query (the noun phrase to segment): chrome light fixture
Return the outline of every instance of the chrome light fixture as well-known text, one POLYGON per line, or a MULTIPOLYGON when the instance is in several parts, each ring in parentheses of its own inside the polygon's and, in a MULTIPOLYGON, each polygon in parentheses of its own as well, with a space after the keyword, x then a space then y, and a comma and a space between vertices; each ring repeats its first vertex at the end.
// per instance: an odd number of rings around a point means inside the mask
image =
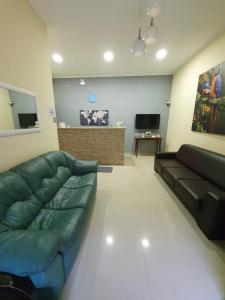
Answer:
POLYGON ((137 40, 135 41, 131 49, 131 53, 136 57, 140 57, 144 55, 147 51, 146 44, 144 40, 142 39, 141 34, 141 28, 139 28, 139 32, 137 40))
POLYGON ((148 0, 147 5, 147 15, 148 15, 152 18, 159 16, 159 15, 161 12, 161 0, 148 0))
POLYGON ((144 39, 147 45, 151 45, 155 42, 157 35, 158 32, 156 27, 154 25, 154 20, 155 19, 151 18, 151 23, 149 27, 147 29, 144 39))

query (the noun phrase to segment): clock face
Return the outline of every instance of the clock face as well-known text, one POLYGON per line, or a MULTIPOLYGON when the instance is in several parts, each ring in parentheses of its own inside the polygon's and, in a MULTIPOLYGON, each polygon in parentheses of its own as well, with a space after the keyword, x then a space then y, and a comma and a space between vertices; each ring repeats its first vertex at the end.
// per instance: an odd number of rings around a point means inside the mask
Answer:
POLYGON ((88 96, 88 100, 91 104, 92 103, 96 102, 97 98, 95 94, 91 94, 88 96))

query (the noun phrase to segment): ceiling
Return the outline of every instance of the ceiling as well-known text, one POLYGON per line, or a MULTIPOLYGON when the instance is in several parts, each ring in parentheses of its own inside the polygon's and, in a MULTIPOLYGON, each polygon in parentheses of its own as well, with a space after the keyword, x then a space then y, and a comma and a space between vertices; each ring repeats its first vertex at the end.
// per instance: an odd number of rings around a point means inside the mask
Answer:
MULTIPOLYGON (((61 53, 64 59, 62 64, 58 65, 52 62, 53 77, 82 77, 150 75, 172 74, 196 53, 225 31, 225 20, 224 16, 225 6, 225 0, 164 0, 162 13, 155 21, 159 31, 159 36, 156 43, 152 46, 144 57, 138 58, 133 57, 130 52, 131 45, 137 37, 138 23, 138 15, 140 0, 29 0, 37 12, 48 26, 49 44, 51 53, 56 52, 61 53), (168 57, 162 61, 156 61, 155 56, 156 51, 162 47, 168 49, 168 57), (115 57, 113 62, 107 63, 103 60, 102 55, 107 50, 114 51, 115 57)), ((142 18, 142 28, 146 29, 148 18, 144 11, 145 0, 142 0, 143 11, 142 18)))

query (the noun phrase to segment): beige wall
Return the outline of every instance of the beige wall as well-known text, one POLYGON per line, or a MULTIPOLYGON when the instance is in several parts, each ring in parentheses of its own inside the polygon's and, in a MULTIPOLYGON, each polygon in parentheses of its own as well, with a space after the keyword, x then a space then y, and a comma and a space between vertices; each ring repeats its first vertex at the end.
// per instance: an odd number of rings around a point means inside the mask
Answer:
POLYGON ((10 107, 9 103, 10 101, 8 89, 0 88, 0 130, 5 130, 14 129, 14 125, 13 121, 11 105, 10 107))
POLYGON ((48 107, 54 105, 53 93, 50 66, 48 49, 48 45, 46 27, 41 20, 36 14, 30 5, 27 0, 0 0, 0 34, 1 38, 0 53, 0 81, 12 84, 17 86, 37 93, 38 97, 38 107, 40 114, 41 133, 30 134, 10 137, 0 137, 0 170, 4 170, 16 164, 36 156, 44 152, 58 149, 58 143, 56 127, 52 119, 48 116, 47 111, 48 107))
POLYGON ((188 143, 202 147, 214 151, 225 154, 225 136, 199 133, 191 131, 192 120, 193 116, 196 97, 198 81, 199 75, 211 68, 224 61, 225 61, 225 33, 222 36, 211 44, 176 73, 173 80, 170 111, 167 138, 167 150, 170 151, 177 150, 181 144, 188 143))

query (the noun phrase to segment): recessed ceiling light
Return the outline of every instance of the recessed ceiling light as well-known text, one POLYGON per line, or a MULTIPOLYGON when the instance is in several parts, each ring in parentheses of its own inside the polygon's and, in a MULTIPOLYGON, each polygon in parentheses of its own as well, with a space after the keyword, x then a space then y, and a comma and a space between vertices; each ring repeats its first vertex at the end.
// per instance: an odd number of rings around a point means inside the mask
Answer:
POLYGON ((106 53, 105 51, 103 58, 104 56, 104 60, 107 62, 109 62, 113 61, 114 57, 114 55, 111 51, 107 51, 106 53))
POLYGON ((106 238, 106 242, 108 245, 112 245, 114 242, 114 240, 112 236, 107 236, 106 238))
POLYGON ((150 244, 148 239, 142 239, 142 245, 144 248, 148 248, 150 244))
POLYGON ((52 56, 53 61, 59 64, 63 62, 63 58, 60 54, 54 53, 52 56))
POLYGON ((156 53, 156 58, 159 60, 161 60, 167 57, 168 53, 169 52, 165 49, 161 49, 157 51, 159 52, 156 53))

